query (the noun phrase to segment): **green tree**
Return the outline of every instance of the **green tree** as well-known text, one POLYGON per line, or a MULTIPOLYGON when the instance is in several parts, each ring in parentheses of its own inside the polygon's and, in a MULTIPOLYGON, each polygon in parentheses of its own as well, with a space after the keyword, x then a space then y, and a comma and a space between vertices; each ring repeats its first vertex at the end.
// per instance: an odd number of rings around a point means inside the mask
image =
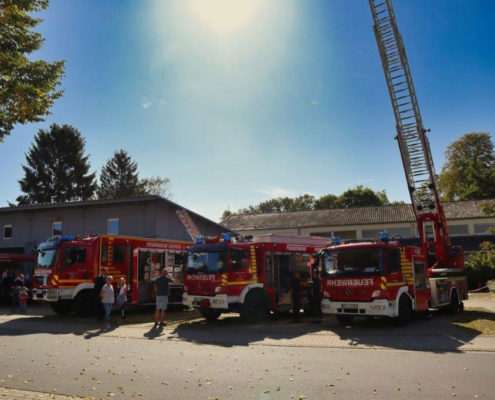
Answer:
POLYGON ((54 203, 90 199, 96 190, 95 173, 88 174, 90 166, 88 156, 84 156, 85 146, 85 141, 77 129, 71 126, 52 124, 49 130, 39 130, 26 156, 27 165, 22 165, 25 175, 19 182, 21 189, 25 194, 18 197, 17 201, 19 205, 54 203))
POLYGON ((371 189, 367 187, 363 187, 362 185, 359 185, 354 188, 349 189, 340 195, 337 200, 337 204, 339 208, 350 208, 357 207, 374 206, 378 206, 385 205, 389 203, 385 191, 375 192, 371 189))
POLYGON ((479 250, 470 255, 469 256, 466 261, 466 271, 469 287, 472 289, 485 285, 488 280, 495 279, 495 243, 488 242, 484 242, 480 244, 479 250))
POLYGON ((133 161, 125 150, 120 149, 107 161, 106 165, 102 168, 100 176, 100 184, 97 191, 98 199, 117 199, 137 197, 142 196, 147 194, 144 183, 139 180, 137 169, 137 163, 133 161))
POLYGON ((145 178, 140 181, 143 186, 145 194, 152 195, 157 195, 166 198, 171 198, 170 190, 169 185, 170 187, 170 180, 167 178, 162 178, 157 176, 155 177, 145 178))
POLYGON ((248 206, 250 207, 238 211, 239 214, 252 214, 269 213, 278 212, 301 211, 312 210, 314 207, 315 197, 309 194, 305 194, 294 198, 286 197, 280 197, 264 201, 254 206, 248 206))
POLYGON ((445 153, 446 161, 439 177, 439 187, 441 191, 443 199, 448 201, 457 200, 474 200, 491 198, 495 197, 495 155, 491 138, 489 133, 481 132, 467 133, 449 145, 445 153))
POLYGON ((334 209, 338 207, 337 205, 338 197, 332 194, 328 194, 322 196, 316 200, 315 201, 315 209, 318 210, 330 209, 334 209))
POLYGON ((224 210, 220 219, 220 221, 224 221, 225 220, 229 217, 235 214, 231 211, 232 210, 227 209, 225 210, 224 210))
POLYGON ((42 116, 47 115, 54 101, 62 95, 63 91, 57 89, 64 71, 64 60, 50 63, 42 60, 32 60, 27 57, 40 48, 44 40, 40 34, 32 30, 42 19, 31 17, 28 13, 39 12, 48 6, 48 0, 1 0, 0 5, 0 142, 3 141, 4 136, 9 135, 15 124, 42 121, 42 116))

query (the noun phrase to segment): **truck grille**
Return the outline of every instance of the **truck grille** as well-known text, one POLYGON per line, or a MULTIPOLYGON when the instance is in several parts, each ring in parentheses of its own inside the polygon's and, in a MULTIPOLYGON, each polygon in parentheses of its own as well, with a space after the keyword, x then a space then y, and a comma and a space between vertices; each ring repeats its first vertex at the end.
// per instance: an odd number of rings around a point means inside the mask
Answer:
POLYGON ((42 286, 44 283, 44 277, 42 276, 36 276, 35 279, 36 284, 40 286, 42 286))

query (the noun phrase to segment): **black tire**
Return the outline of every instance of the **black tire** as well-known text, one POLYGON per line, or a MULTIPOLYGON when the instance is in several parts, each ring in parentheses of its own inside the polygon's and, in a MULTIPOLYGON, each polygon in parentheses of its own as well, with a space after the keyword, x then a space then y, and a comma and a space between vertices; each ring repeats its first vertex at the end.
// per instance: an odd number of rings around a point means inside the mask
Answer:
POLYGON ((199 311, 202 316, 208 321, 214 321, 218 319, 221 314, 221 312, 217 310, 209 308, 200 308, 199 311))
POLYGON ((412 317, 412 306, 410 298, 405 294, 402 294, 399 300, 399 314, 396 318, 395 320, 396 324, 400 326, 404 326, 406 325, 411 321, 412 317))
POLYGON ((71 313, 72 311, 72 305, 73 307, 72 301, 66 300, 59 300, 56 302, 50 302, 50 306, 54 312, 60 315, 67 315, 71 313))
POLYGON ((456 313, 460 311, 461 309, 461 305, 459 301, 458 294, 456 290, 453 290, 451 295, 450 304, 448 308, 451 313, 456 313))
POLYGON ((74 301, 74 312, 79 316, 85 317, 89 316, 96 315, 98 308, 97 310, 98 305, 92 290, 84 290, 78 293, 74 301))
POLYGON ((354 316, 352 315, 347 315, 337 314, 336 317, 337 321, 343 326, 351 326, 354 320, 354 316))
POLYGON ((246 322, 259 322, 264 321, 268 319, 270 314, 270 310, 269 301, 267 295, 263 292, 259 290, 248 293, 241 307, 240 311, 241 319, 246 322))

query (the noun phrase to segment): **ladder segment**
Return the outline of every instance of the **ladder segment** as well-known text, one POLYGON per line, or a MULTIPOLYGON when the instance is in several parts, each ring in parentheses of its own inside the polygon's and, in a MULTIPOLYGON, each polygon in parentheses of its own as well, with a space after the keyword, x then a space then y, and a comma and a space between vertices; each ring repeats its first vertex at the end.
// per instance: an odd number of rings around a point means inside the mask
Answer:
POLYGON ((422 121, 406 54, 402 38, 399 32, 390 0, 369 0, 374 22, 374 29, 396 121, 397 135, 411 198, 416 214, 431 213, 438 205, 436 178, 428 141, 422 121))
POLYGON ((368 0, 371 10, 374 23, 374 30, 377 43, 396 122, 397 137, 413 208, 416 218, 421 239, 425 246, 429 247, 428 240, 425 236, 425 222, 432 222, 435 233, 434 239, 437 257, 444 259, 448 257, 450 242, 446 220, 438 193, 436 178, 430 147, 423 124, 403 41, 398 28, 391 0, 368 0))

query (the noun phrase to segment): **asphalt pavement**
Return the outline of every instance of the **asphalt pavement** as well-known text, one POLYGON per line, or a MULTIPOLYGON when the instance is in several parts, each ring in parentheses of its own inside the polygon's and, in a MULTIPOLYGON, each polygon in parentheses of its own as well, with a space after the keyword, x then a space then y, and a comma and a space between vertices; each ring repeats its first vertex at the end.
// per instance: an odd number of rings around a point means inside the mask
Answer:
POLYGON ((6 309, 0 310, 0 389, 0 398, 25 399, 43 398, 49 394, 110 399, 155 399, 178 398, 211 399, 318 399, 329 398, 352 399, 401 399, 494 398, 495 337, 452 325, 448 314, 439 314, 428 320, 417 319, 405 328, 396 328, 383 321, 359 321, 354 328, 342 328, 331 318, 326 318, 322 324, 312 324, 308 321, 294 325, 286 316, 263 324, 243 325, 237 316, 229 315, 214 323, 206 323, 193 311, 170 312, 171 322, 165 328, 155 329, 150 321, 151 311, 137 311, 131 314, 128 322, 104 333, 95 320, 56 316, 46 309, 32 308, 30 316, 9 315, 6 309), (14 397, 12 389, 22 390, 14 395, 26 397, 14 397))

